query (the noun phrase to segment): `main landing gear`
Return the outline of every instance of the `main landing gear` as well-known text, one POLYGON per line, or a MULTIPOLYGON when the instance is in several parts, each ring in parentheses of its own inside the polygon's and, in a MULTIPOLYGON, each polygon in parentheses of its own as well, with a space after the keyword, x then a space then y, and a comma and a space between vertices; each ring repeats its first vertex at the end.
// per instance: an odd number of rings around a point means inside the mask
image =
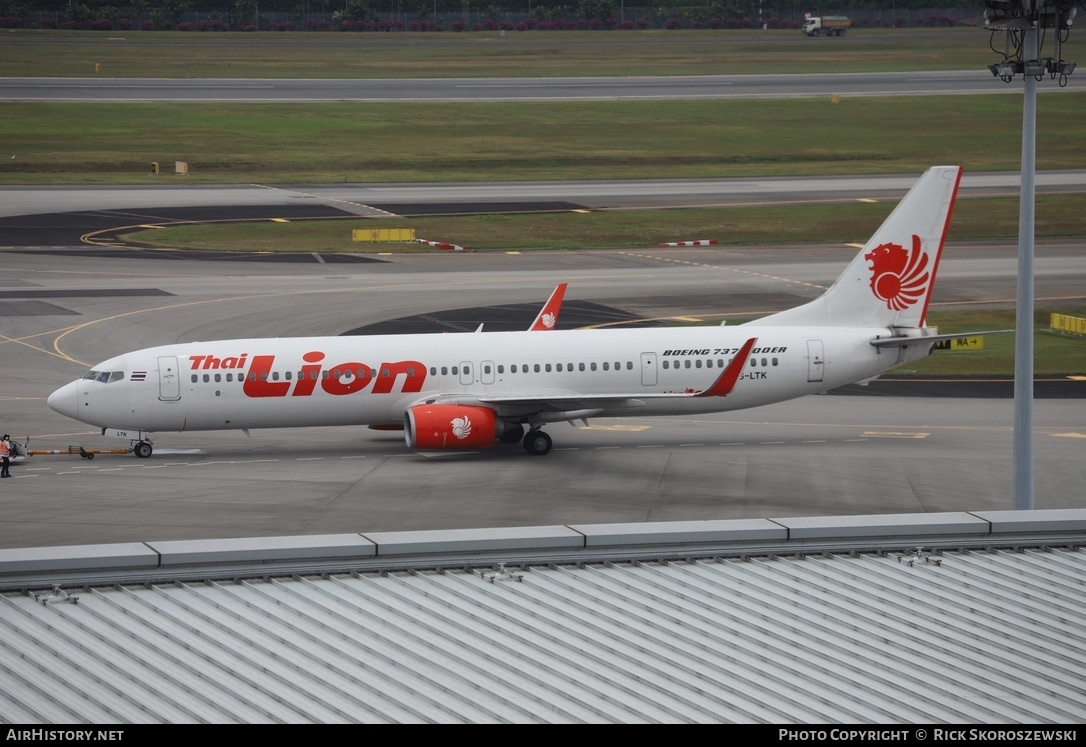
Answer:
POLYGON ((549 435, 541 430, 536 429, 532 429, 524 436, 523 443, 524 449, 528 454, 541 456, 549 453, 552 448, 552 440, 549 435))
POLYGON ((537 428, 532 428, 526 432, 523 425, 516 424, 506 426, 499 439, 503 443, 511 445, 521 441, 527 454, 542 456, 550 452, 552 447, 552 440, 548 434, 537 428))
POLYGON ((133 453, 139 458, 147 458, 151 456, 153 449, 152 444, 147 441, 140 441, 134 445, 132 449, 133 453))

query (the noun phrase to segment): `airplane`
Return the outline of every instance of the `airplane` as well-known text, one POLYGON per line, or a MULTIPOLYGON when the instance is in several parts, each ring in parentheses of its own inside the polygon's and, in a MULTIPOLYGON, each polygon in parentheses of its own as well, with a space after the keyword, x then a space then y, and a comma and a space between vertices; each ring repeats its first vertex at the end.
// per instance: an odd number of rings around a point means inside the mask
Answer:
POLYGON ((104 435, 131 439, 136 457, 151 456, 150 433, 345 425, 404 431, 406 447, 418 450, 477 449, 520 442, 529 455, 546 455, 554 443, 543 426, 561 421, 725 412, 775 403, 874 378, 891 369, 927 356, 936 341, 962 335, 942 335, 924 324, 962 172, 961 166, 936 166, 926 171, 829 289, 808 303, 743 324, 631 329, 555 330, 536 335, 546 314, 556 314, 566 287, 560 284, 528 331, 382 335, 378 336, 247 339, 176 343, 113 356, 48 396, 48 406, 66 416, 100 427, 104 435))

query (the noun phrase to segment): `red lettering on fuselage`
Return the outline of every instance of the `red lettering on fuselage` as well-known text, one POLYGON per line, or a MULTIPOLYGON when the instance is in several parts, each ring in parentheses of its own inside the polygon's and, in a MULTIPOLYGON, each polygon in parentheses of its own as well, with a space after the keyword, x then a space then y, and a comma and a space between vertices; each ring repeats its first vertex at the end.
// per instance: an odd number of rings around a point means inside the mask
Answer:
POLYGON ((313 395, 319 380, 322 391, 332 395, 348 395, 364 390, 373 382, 371 394, 392 394, 398 380, 403 379, 398 390, 403 393, 420 392, 427 376, 425 365, 417 361, 402 361, 383 363, 376 370, 365 363, 354 361, 324 367, 325 352, 311 351, 302 355, 303 363, 296 371, 298 377, 294 381, 295 370, 274 372, 276 355, 255 355, 250 359, 248 353, 222 358, 211 355, 189 355, 190 370, 242 369, 238 375, 244 378, 243 391, 247 397, 305 397, 313 395))
POLYGON ((243 353, 239 356, 233 356, 220 359, 211 355, 199 355, 189 356, 192 370, 227 369, 244 369, 247 363, 247 353, 243 353))

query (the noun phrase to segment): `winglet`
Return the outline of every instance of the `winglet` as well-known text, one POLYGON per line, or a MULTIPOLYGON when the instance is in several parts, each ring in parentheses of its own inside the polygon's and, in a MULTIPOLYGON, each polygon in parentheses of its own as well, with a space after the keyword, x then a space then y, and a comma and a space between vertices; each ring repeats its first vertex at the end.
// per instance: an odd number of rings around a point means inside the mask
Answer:
POLYGON ((738 380, 756 342, 758 338, 750 338, 742 347, 711 387, 695 396, 701 397, 726 396, 733 390, 738 380))
POLYGON ((561 283, 555 289, 533 322, 530 326, 528 331, 543 331, 553 329, 556 325, 559 311, 563 301, 565 292, 567 287, 567 283, 561 283))

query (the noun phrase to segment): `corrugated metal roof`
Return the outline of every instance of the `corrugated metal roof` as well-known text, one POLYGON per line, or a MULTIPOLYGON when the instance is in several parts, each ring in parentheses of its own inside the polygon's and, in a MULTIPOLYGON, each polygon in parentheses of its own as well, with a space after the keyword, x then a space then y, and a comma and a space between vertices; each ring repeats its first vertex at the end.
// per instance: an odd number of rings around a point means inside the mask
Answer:
POLYGON ((0 720, 11 723, 274 722, 605 723, 1081 723, 1086 716, 1086 557, 1078 537, 995 545, 933 551, 872 549, 870 540, 831 552, 780 547, 736 556, 660 548, 656 558, 547 562, 489 567, 437 566, 418 560, 397 570, 219 578, 189 570, 186 579, 7 593, 0 597, 0 720))

